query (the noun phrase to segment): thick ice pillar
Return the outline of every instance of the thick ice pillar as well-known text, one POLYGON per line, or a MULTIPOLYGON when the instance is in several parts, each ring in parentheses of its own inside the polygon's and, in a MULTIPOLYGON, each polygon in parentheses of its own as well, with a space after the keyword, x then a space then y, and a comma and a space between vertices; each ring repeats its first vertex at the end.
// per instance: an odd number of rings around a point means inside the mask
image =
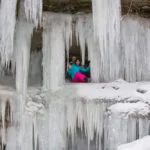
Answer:
POLYGON ((121 17, 120 8, 120 0, 92 0, 93 11, 93 15, 94 31, 95 37, 98 41, 100 53, 100 67, 101 73, 102 71, 104 75, 103 77, 103 81, 108 81, 116 79, 119 77, 120 69, 120 23, 120 15, 121 17))
POLYGON ((72 37, 72 18, 70 15, 66 15, 50 13, 45 13, 44 17, 43 38, 43 86, 44 90, 51 89, 56 89, 60 86, 64 84, 65 78, 65 48, 67 49, 68 46, 72 37))

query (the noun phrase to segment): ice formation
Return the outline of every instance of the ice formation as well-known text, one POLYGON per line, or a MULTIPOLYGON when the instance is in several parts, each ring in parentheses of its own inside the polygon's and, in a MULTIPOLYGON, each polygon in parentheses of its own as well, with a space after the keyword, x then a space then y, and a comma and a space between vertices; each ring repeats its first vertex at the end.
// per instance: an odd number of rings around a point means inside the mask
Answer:
POLYGON ((0 39, 0 59, 1 65, 5 65, 7 66, 9 62, 12 58, 12 56, 14 48, 14 33, 16 21, 16 6, 17 0, 1 0, 0 7, 0 39))
POLYGON ((67 15, 51 13, 45 13, 44 17, 43 43, 43 87, 45 90, 48 89, 55 89, 64 84, 65 74, 65 50, 67 50, 67 55, 69 58, 69 48, 70 42, 72 38, 72 17, 71 15, 67 15))
POLYGON ((15 51, 16 63, 16 103, 17 107, 16 108, 17 113, 16 114, 16 122, 19 122, 15 124, 20 127, 18 127, 17 137, 18 141, 17 142, 17 148, 23 149, 23 136, 25 128, 24 125, 24 108, 26 100, 27 87, 28 83, 28 76, 29 68, 30 54, 31 42, 31 38, 33 30, 33 24, 27 22, 21 19, 17 22, 16 33, 15 51))
POLYGON ((101 72, 105 72, 105 76, 103 77, 103 81, 108 81, 113 80, 119 77, 120 69, 120 65, 119 67, 120 61, 120 36, 120 15, 121 17, 120 6, 121 8, 120 0, 113 0, 115 1, 108 0, 102 1, 104 0, 92 0, 92 9, 94 28, 94 34, 96 39, 98 40, 100 53, 100 62, 101 66, 100 68, 101 72))
POLYGON ((30 21, 34 23, 35 27, 38 27, 38 25, 41 25, 42 17, 42 9, 43 5, 42 7, 43 1, 41 0, 24 0, 24 3, 25 13, 28 21, 30 21))
POLYGON ((132 81, 134 82, 136 81, 149 80, 150 72, 150 67, 149 61, 150 53, 149 51, 150 45, 148 40, 150 36, 150 30, 149 26, 150 24, 148 20, 146 19, 134 16, 130 16, 132 17, 126 17, 122 20, 121 31, 121 51, 123 59, 122 69, 122 74, 124 74, 124 78, 128 81, 132 81))

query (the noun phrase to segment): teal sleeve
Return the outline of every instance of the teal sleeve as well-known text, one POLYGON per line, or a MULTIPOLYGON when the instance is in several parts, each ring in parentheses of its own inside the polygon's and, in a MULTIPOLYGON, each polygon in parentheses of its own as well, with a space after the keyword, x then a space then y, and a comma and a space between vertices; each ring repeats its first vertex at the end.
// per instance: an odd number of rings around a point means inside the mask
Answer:
POLYGON ((85 73, 90 71, 90 67, 84 68, 80 67, 80 71, 84 73, 85 73))
POLYGON ((67 71, 70 76, 71 74, 71 69, 70 69, 67 71))

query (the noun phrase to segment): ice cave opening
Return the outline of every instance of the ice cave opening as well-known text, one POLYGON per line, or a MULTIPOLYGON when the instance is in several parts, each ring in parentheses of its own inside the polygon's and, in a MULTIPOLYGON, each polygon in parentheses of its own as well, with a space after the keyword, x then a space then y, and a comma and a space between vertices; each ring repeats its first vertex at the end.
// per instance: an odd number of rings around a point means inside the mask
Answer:
POLYGON ((149 18, 150 2, 139 0, 81 0, 74 0, 70 1, 66 0, 59 1, 55 0, 1 0, 0 3, 0 150, 132 150, 150 150, 150 89, 150 44, 149 40, 150 36, 150 23, 149 18), (73 55, 80 57, 83 65, 86 60, 90 60, 91 83, 79 83, 73 84, 66 81, 66 65, 73 55))

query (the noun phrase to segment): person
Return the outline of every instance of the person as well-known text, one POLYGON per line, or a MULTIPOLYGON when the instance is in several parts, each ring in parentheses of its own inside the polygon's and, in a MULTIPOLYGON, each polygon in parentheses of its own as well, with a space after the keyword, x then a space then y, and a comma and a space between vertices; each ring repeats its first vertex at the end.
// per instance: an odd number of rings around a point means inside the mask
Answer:
POLYGON ((77 60, 76 56, 72 56, 72 60, 71 60, 70 64, 75 64, 76 60, 77 60))
POLYGON ((90 67, 84 68, 83 69, 80 65, 80 61, 78 58, 75 63, 71 64, 69 62, 68 67, 68 71, 67 71, 70 76, 71 76, 72 80, 72 82, 87 82, 88 80, 88 78, 82 73, 89 72, 90 71, 90 67))
MULTIPOLYGON (((91 74, 90 76, 90 71, 86 72, 80 72, 86 75, 85 76, 89 78, 90 80, 91 74)), ((85 65, 82 67, 85 68, 89 67, 90 63, 90 61, 85 61, 85 65)))

